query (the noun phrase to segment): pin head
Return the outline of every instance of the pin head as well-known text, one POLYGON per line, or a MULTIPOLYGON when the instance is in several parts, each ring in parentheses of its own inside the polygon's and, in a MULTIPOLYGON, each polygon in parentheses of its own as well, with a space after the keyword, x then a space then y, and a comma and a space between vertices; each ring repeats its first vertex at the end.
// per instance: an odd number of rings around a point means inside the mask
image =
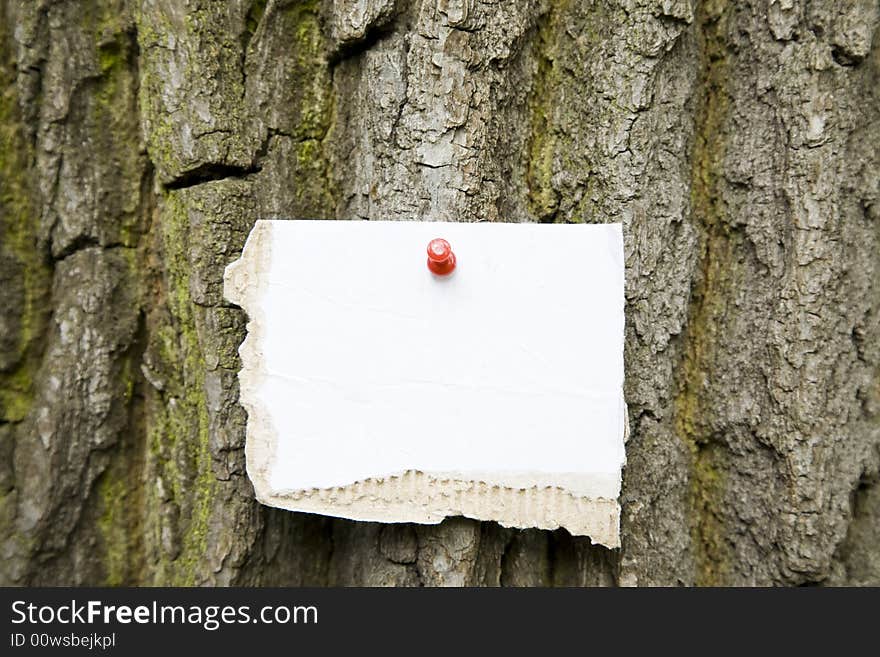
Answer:
POLYGON ((427 265, 429 270, 436 275, 443 276, 450 274, 454 270, 456 262, 455 256, 448 241, 441 238, 435 238, 429 242, 427 249, 428 256, 427 265))

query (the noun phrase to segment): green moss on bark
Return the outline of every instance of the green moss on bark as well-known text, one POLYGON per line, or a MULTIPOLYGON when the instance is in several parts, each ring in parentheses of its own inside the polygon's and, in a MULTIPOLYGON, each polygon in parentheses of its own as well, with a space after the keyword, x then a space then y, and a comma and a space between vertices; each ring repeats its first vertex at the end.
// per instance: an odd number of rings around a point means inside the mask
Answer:
POLYGON ((723 219, 725 211, 718 184, 725 148, 725 124, 728 113, 727 87, 728 63, 723 31, 725 4, 715 4, 710 12, 705 10, 699 16, 704 57, 702 86, 703 98, 699 113, 693 157, 691 210, 701 232, 702 272, 696 288, 687 330, 680 391, 675 401, 676 430, 691 454, 689 501, 692 546, 697 570, 694 580, 701 585, 718 585, 726 583, 732 556, 726 537, 723 514, 725 486, 719 452, 705 420, 710 410, 704 407, 701 393, 707 373, 713 371, 713 351, 717 340, 718 320, 723 317, 728 290, 735 288, 738 276, 735 257, 736 237, 729 232, 723 219))
POLYGON ((140 103, 148 150, 161 182, 168 183, 204 166, 215 165, 246 168, 251 166, 258 147, 258 134, 253 130, 245 91, 241 36, 246 30, 245 17, 224 3, 203 3, 187 6, 171 3, 155 7, 145 12, 136 11, 137 35, 140 48, 140 103))
POLYGON ((0 328, 0 422, 16 423, 24 419, 31 407, 34 378, 39 365, 40 345, 48 316, 48 295, 50 284, 50 268, 44 250, 37 240, 39 215, 34 199, 36 192, 31 174, 33 152, 20 115, 10 21, 5 6, 0 8, 0 280, 4 281, 0 294, 5 315, 0 328))
POLYGON ((537 68, 529 104, 531 125, 526 168, 529 208, 539 221, 552 221, 559 208, 559 195, 552 183, 555 162, 558 155, 560 135, 555 124, 553 113, 556 106, 556 94, 561 83, 562 74, 557 57, 557 51, 562 19, 570 0, 562 0, 554 3, 549 11, 539 19, 534 51, 537 68))
POLYGON ((180 533, 181 541, 169 557, 161 562, 157 584, 191 585, 198 583, 207 548, 208 528, 213 507, 216 482, 213 472, 209 441, 209 420, 204 388, 206 366, 196 324, 196 313, 201 311, 190 298, 190 281, 192 266, 188 253, 192 246, 189 228, 189 199, 184 199, 181 193, 172 192, 164 196, 161 213, 161 238, 170 322, 158 329, 155 335, 156 350, 163 362, 160 366, 165 384, 161 394, 161 406, 154 407, 149 428, 152 466, 163 483, 161 493, 153 492, 153 509, 165 507, 179 510, 180 526, 168 526, 168 518, 157 518, 151 523, 160 532, 180 533))
POLYGON ((609 167, 598 143, 592 148, 587 148, 586 122, 595 136, 599 136, 620 118, 621 108, 604 97, 605 93, 590 76, 578 76, 588 59, 594 59, 607 50, 611 26, 627 19, 623 9, 598 3, 587 8, 570 0, 553 0, 547 12, 538 18, 531 54, 535 66, 531 92, 528 98, 529 127, 525 166, 528 207, 533 217, 541 222, 602 223, 609 220, 609 182, 592 174, 594 167, 609 167), (587 120, 580 104, 571 101, 575 98, 592 98, 587 120))
POLYGON ((132 484, 137 484, 112 472, 105 472, 98 485, 98 496, 102 509, 97 528, 102 541, 104 556, 105 585, 110 586, 130 585, 138 582, 132 574, 133 563, 136 559, 136 553, 132 545, 135 535, 136 527, 132 527, 127 520, 133 512, 132 501, 129 494, 132 489, 132 484))
POLYGON ((293 27, 293 56, 291 78, 301 82, 293 92, 292 99, 293 109, 288 130, 294 142, 294 151, 291 169, 296 182, 295 216, 321 218, 333 218, 335 208, 335 187, 332 182, 332 169, 326 147, 326 141, 332 129, 334 95, 331 75, 326 55, 326 45, 321 25, 319 1, 309 1, 285 7, 283 20, 293 27))

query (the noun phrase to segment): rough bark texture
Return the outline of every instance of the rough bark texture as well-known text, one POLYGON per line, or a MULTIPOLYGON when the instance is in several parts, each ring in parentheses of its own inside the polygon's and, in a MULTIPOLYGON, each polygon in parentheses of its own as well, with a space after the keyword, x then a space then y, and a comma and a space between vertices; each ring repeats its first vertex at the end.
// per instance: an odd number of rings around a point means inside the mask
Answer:
POLYGON ((297 2, 278 0, 0 0, 0 582, 15 584, 338 584, 437 585, 880 584, 880 40, 876 0, 558 0, 337 0, 297 2), (238 404, 236 374, 245 318, 222 298, 222 273, 256 219, 277 217, 487 221, 624 222, 627 260, 627 390, 631 429, 624 485, 623 548, 610 551, 563 532, 517 531, 459 518, 434 526, 364 524, 274 510, 257 505, 243 467, 244 413, 238 404))

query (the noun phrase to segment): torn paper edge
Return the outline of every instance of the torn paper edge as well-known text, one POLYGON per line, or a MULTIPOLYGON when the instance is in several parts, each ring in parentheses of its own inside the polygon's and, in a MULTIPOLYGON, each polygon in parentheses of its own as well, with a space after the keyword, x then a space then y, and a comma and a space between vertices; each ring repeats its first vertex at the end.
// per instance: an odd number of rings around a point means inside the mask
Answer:
MULTIPOLYGON (((478 520, 495 521, 507 527, 549 529, 566 528, 571 534, 589 536, 592 542, 611 548, 620 547, 620 508, 618 500, 578 495, 557 486, 510 487, 491 483, 477 479, 443 476, 412 470, 390 476, 370 478, 339 487, 278 491, 270 487, 270 469, 274 460, 277 436, 268 412, 256 396, 245 392, 259 389, 266 372, 263 355, 259 347, 265 322, 259 300, 264 297, 268 276, 272 260, 272 221, 261 220, 256 222, 246 242, 241 258, 227 265, 224 276, 224 295, 228 300, 244 309, 248 316, 247 335, 239 349, 242 365, 239 375, 240 402, 248 414, 245 451, 247 471, 259 502, 269 506, 356 520, 393 523, 406 522, 437 524, 446 517, 460 515, 478 520), (261 261, 255 256, 262 252, 266 259, 261 261)), ((624 401, 624 442, 629 436, 629 422, 624 401)))

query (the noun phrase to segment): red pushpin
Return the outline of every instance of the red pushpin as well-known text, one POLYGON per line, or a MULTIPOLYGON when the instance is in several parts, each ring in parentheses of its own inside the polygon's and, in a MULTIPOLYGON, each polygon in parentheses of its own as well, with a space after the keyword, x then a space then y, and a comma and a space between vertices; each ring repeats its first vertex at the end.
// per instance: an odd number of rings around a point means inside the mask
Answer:
POLYGON ((445 239, 439 238, 435 238, 430 241, 427 248, 428 259, 427 264, 429 270, 436 275, 443 276, 451 274, 455 268, 456 264, 456 259, 449 243, 445 239))

